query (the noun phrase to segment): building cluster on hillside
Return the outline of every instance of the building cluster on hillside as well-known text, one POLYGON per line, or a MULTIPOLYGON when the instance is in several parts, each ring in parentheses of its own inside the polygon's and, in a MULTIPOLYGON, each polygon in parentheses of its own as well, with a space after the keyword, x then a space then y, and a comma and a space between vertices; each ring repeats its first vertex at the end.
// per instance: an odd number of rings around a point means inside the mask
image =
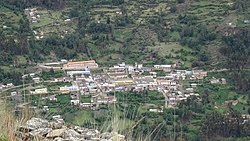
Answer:
MULTIPOLYGON (((28 18, 31 23, 36 23, 40 22, 41 15, 39 15, 38 10, 37 8, 26 8, 25 10, 25 14, 26 14, 28 18)), ((38 31, 34 30, 33 29, 33 34, 34 34, 36 39, 39 40, 44 38, 44 34, 43 32, 39 33, 38 31)))
POLYGON ((32 23, 37 23, 39 19, 41 16, 38 14, 37 9, 38 8, 26 8, 25 11, 25 13, 29 18, 32 23))
POLYGON ((90 60, 88 61, 71 62, 68 62, 64 64, 63 65, 63 70, 76 70, 91 69, 96 69, 98 68, 98 64, 94 61, 96 60, 90 60))
MULTIPOLYGON (((130 65, 123 63, 107 68, 102 68, 101 72, 91 74, 92 70, 98 69, 98 64, 93 60, 88 61, 70 62, 66 61, 62 64, 60 64, 67 75, 61 78, 54 78, 56 79, 49 82, 69 82, 72 84, 69 86, 60 86, 56 93, 67 93, 71 94, 71 104, 84 108, 96 108, 102 105, 107 105, 112 104, 117 102, 116 96, 116 92, 132 91, 136 91, 138 92, 146 90, 152 90, 157 91, 164 95, 165 99, 165 107, 174 107, 179 102, 187 99, 188 97, 193 96, 199 97, 199 93, 195 93, 195 89, 198 84, 196 83, 187 84, 183 85, 183 80, 201 80, 207 77, 207 72, 202 70, 180 70, 175 68, 177 68, 176 64, 160 65, 156 65, 148 67, 141 64, 135 63, 134 65, 130 65), (89 96, 90 100, 87 102, 82 102, 86 100, 81 100, 81 95, 89 96), (110 96, 110 92, 114 92, 114 95, 110 96)), ((45 94, 50 93, 50 89, 43 87, 30 91, 31 94, 45 94)), ((211 81, 212 84, 225 84, 227 80, 223 79, 217 79, 213 78, 211 81)), ((55 95, 46 98, 52 101, 56 101, 57 100, 55 95)), ((27 74, 35 79, 35 75, 27 74)), ((39 79, 37 82, 41 81, 39 79)))
POLYGON ((213 77, 210 81, 211 84, 226 84, 227 83, 225 78, 223 78, 217 79, 213 77))
POLYGON ((14 84, 13 83, 3 84, 0 83, 0 90, 14 87, 14 84))
POLYGON ((72 82, 72 86, 60 87, 60 92, 74 93, 79 96, 72 98, 71 103, 74 105, 78 105, 81 107, 95 108, 103 104, 111 104, 117 101, 115 96, 109 96, 108 93, 113 92, 133 91, 154 90, 158 91, 165 96, 165 107, 170 107, 175 106, 178 102, 186 99, 191 96, 200 96, 194 90, 198 84, 194 83, 190 84, 186 89, 180 82, 185 79, 198 80, 205 78, 207 75, 207 71, 197 70, 177 70, 175 64, 167 65, 155 65, 151 67, 146 67, 141 64, 129 65, 122 63, 109 68, 105 68, 102 73, 91 74, 89 69, 85 70, 95 65, 94 69, 99 66, 93 61, 85 61, 83 62, 73 63, 73 62, 65 64, 64 67, 69 68, 68 75, 75 78, 72 82), (81 103, 80 95, 91 95, 91 102, 87 103, 81 103), (159 71, 161 71, 166 75, 160 76, 158 75, 159 71), (84 71, 79 71, 81 69, 84 71))

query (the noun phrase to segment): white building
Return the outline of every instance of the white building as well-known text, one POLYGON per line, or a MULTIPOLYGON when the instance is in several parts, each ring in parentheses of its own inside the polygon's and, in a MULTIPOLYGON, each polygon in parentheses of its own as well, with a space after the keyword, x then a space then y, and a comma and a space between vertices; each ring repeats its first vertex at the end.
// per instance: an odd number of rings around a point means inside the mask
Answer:
POLYGON ((80 104, 80 100, 72 100, 70 101, 72 105, 79 105, 80 104))
POLYGON ((39 89, 35 89, 35 91, 32 91, 29 93, 34 94, 44 94, 48 93, 48 92, 47 88, 43 88, 39 89))
POLYGON ((160 70, 167 71, 165 72, 170 72, 172 69, 172 65, 154 65, 154 68, 160 70))

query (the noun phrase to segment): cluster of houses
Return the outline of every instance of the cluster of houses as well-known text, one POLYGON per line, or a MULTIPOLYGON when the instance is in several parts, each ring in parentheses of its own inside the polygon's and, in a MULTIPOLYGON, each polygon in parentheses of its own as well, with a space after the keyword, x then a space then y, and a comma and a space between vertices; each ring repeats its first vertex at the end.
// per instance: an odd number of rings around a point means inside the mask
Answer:
MULTIPOLYGON (((164 107, 174 107, 179 102, 187 99, 188 97, 193 96, 199 97, 199 93, 195 93, 195 89, 198 84, 196 83, 182 85, 183 80, 201 80, 207 77, 207 72, 202 70, 180 70, 176 69, 177 65, 176 64, 164 65, 156 65, 148 67, 141 64, 136 63, 133 65, 123 63, 107 68, 102 68, 101 72, 92 74, 91 72, 99 67, 97 63, 94 60, 84 61, 77 62, 67 61, 62 64, 62 68, 67 76, 60 78, 56 78, 50 82, 69 82, 72 84, 69 86, 61 86, 55 93, 70 94, 71 96, 71 104, 85 108, 95 108, 101 105, 107 105, 112 104, 117 102, 116 96, 110 96, 109 93, 111 92, 116 93, 114 92, 134 91, 138 92, 146 90, 158 91, 165 96, 165 103, 164 107), (82 95, 88 95, 91 99, 89 102, 85 103, 80 99, 82 95), (159 71, 165 75, 158 75, 159 71)), ((30 91, 30 94, 47 94, 51 92, 46 87, 42 87, 30 91)), ((222 79, 211 78, 211 84, 225 84, 226 80, 222 78, 222 79)), ((40 79, 34 74, 28 74, 23 76, 24 77, 30 76, 35 82, 39 83, 40 79)), ((55 94, 46 98, 52 101, 57 101, 55 94)))
POLYGON ((37 23, 39 19, 39 18, 42 16, 38 14, 37 8, 26 8, 25 10, 25 14, 29 17, 30 21, 30 22, 35 23, 37 23))
MULTIPOLYGON (((42 16, 45 16, 43 15, 48 13, 40 10, 42 9, 40 8, 32 7, 34 8, 26 8, 25 11, 25 16, 26 14, 28 18, 30 23, 32 24, 36 24, 37 23, 42 22, 42 16)), ((34 34, 36 39, 39 40, 44 38, 45 35, 46 37, 46 32, 40 31, 40 32, 36 30, 33 30, 33 34, 34 34)), ((58 26, 62 25, 59 23, 62 22, 63 22, 67 24, 67 23, 71 22, 71 19, 67 18, 68 19, 60 20, 60 22, 58 20, 53 23, 53 26, 58 26)), ((64 38, 64 34, 68 34, 69 31, 65 30, 64 29, 62 36, 61 34, 61 38, 64 38)), ((49 12, 48 12, 49 14, 51 13, 49 12)))
POLYGON ((79 95, 74 98, 72 98, 71 103, 74 105, 78 105, 81 107, 86 107, 90 108, 97 107, 103 104, 112 104, 118 101, 115 96, 109 96, 108 93, 111 92, 134 91, 153 90, 161 92, 165 97, 165 107, 170 107, 175 106, 178 102, 186 99, 191 96, 199 96, 199 94, 193 92, 195 88, 196 88, 198 84, 193 83, 185 89, 180 82, 182 80, 189 79, 193 80, 197 80, 202 79, 207 76, 207 72, 202 70, 177 70, 175 64, 169 65, 155 65, 151 67, 145 67, 141 64, 128 65, 124 63, 119 64, 109 68, 103 69, 103 72, 99 73, 91 74, 90 69, 94 69, 99 68, 95 61, 91 60, 92 61, 74 62, 70 62, 64 65, 63 67, 68 69, 67 73, 72 79, 74 75, 74 80, 72 80, 72 86, 59 87, 62 93, 73 93, 79 95), (81 103, 80 99, 80 95, 91 95, 91 103, 81 103), (157 76, 158 71, 162 71, 166 74, 163 76, 157 76), (78 70, 82 69, 82 71, 78 70))
MULTIPOLYGON (((110 96, 109 93, 111 92, 116 93, 114 92, 134 91, 138 92, 146 90, 150 90, 157 91, 164 95, 165 99, 165 103, 164 107, 174 107, 179 102, 185 100, 191 96, 199 97, 199 94, 195 92, 195 88, 200 84, 196 83, 183 84, 183 80, 197 80, 201 80, 207 77, 207 72, 202 70, 178 70, 176 64, 164 65, 156 65, 148 67, 141 64, 136 63, 132 65, 123 63, 107 68, 102 68, 101 72, 91 74, 92 70, 98 69, 98 65, 93 59, 88 61, 83 61, 77 62, 67 61, 62 64, 62 68, 67 76, 60 78, 55 78, 54 82, 69 82, 72 84, 69 86, 60 86, 56 93, 71 94, 71 104, 85 108, 95 108, 101 105, 107 105, 112 104, 117 102, 116 96, 110 96), (80 100, 81 95, 88 95, 91 99, 89 102, 85 103, 80 100), (161 71, 161 75, 157 74, 161 71)), ((29 92, 32 94, 46 94, 51 92, 45 87, 35 89, 29 92)), ((219 79, 213 78, 210 80, 211 84, 226 84, 226 80, 223 78, 219 79)), ((39 83, 40 79, 35 77, 35 74, 28 74, 22 77, 30 76, 35 82, 39 83)), ((57 100, 55 95, 53 95, 48 97, 49 100, 53 101, 57 100)), ((191 81, 196 82, 198 81, 191 81)))
POLYGON ((213 77, 210 81, 211 84, 227 84, 226 79, 224 78, 216 79, 218 78, 213 77))
MULTIPOLYGON (((37 8, 26 8, 25 10, 25 14, 26 14, 28 18, 31 23, 38 23, 41 17, 41 15, 39 15, 38 10, 37 8)), ((44 38, 44 34, 43 32, 39 33, 38 31, 34 30, 33 31, 33 35, 34 33, 35 37, 37 40, 42 39, 44 38)))
POLYGON ((101 105, 108 105, 116 103, 117 101, 115 96, 109 96, 105 94, 100 94, 92 95, 91 97, 91 101, 87 102, 81 102, 81 100, 79 96, 79 94, 71 94, 71 101, 70 101, 72 105, 79 106, 81 108, 88 108, 95 109, 99 107, 101 105))
POLYGON ((13 83, 3 84, 0 83, 0 90, 14 87, 14 84, 13 83))
POLYGON ((38 76, 38 75, 34 73, 29 73, 31 74, 24 74, 22 77, 22 79, 25 79, 29 77, 33 80, 34 83, 38 83, 41 82, 41 78, 39 77, 38 76))
POLYGON ((30 91, 31 94, 47 94, 48 93, 48 89, 46 88, 40 88, 38 89, 33 90, 35 91, 30 91))

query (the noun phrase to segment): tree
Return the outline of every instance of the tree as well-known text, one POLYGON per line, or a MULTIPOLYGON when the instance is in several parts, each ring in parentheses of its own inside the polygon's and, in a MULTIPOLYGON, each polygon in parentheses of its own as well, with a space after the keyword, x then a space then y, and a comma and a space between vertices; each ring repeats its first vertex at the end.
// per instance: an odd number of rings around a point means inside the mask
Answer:
POLYGON ((234 7, 234 9, 238 10, 239 12, 243 12, 249 7, 250 3, 248 0, 235 0, 234 7))
POLYGON ((227 56, 228 61, 227 63, 229 68, 233 70, 237 70, 240 71, 244 69, 246 65, 249 61, 250 57, 250 32, 246 29, 240 29, 239 33, 230 36, 226 36, 223 38, 225 45, 225 46, 221 48, 221 52, 226 58, 227 56))
POLYGON ((49 74, 54 74, 54 69, 52 67, 49 72, 51 73, 49 74))
POLYGON ((177 0, 177 3, 181 4, 179 3, 185 3, 185 0, 177 0))
POLYGON ((177 9, 176 5, 172 5, 170 8, 170 12, 173 13, 174 13, 178 10, 177 9))
POLYGON ((244 70, 249 63, 250 61, 250 31, 247 29, 238 29, 234 31, 237 33, 229 36, 225 36, 223 37, 224 45, 220 50, 221 53, 227 58, 226 61, 227 61, 226 64, 227 68, 231 70, 233 72, 233 76, 234 83, 237 87, 240 91, 241 90, 245 91, 249 89, 247 86, 248 84, 249 86, 249 79, 248 79, 245 77, 243 77, 245 72, 244 70))
POLYGON ((223 132, 225 127, 224 124, 225 119, 224 115, 223 115, 216 111, 213 111, 213 112, 206 114, 203 118, 201 123, 202 123, 201 129, 201 133, 205 138, 207 141, 210 137, 210 139, 214 139, 216 136, 221 135, 221 132, 223 132))

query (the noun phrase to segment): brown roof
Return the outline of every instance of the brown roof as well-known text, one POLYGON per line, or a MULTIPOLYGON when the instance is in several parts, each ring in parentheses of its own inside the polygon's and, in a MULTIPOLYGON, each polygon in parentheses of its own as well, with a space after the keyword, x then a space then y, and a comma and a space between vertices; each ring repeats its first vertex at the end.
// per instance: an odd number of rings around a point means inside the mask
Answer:
POLYGON ((96 63, 95 60, 91 60, 87 61, 83 61, 73 62, 68 62, 67 65, 76 64, 83 64, 92 63, 96 63))

